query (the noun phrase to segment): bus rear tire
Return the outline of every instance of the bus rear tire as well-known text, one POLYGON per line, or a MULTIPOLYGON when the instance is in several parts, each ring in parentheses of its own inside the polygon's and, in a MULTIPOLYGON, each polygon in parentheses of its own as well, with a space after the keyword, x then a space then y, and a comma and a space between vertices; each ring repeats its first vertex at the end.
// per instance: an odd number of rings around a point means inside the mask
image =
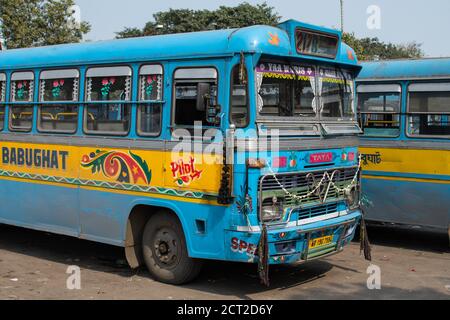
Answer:
POLYGON ((183 230, 177 218, 173 215, 166 211, 160 211, 149 218, 144 230, 142 246, 144 259, 147 267, 151 275, 158 281, 165 283, 178 285, 188 283, 198 276, 202 264, 200 260, 190 258, 188 255, 186 242, 183 230))

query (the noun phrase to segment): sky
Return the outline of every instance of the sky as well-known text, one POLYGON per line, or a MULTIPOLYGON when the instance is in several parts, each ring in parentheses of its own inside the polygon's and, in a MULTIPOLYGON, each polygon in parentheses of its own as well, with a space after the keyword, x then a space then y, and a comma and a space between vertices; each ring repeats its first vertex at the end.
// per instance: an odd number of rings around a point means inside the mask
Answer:
MULTIPOLYGON (((448 16, 450 9, 450 0, 429 0, 425 1, 413 0, 344 0, 344 28, 346 32, 354 32, 357 37, 377 37, 386 42, 399 43, 420 42, 427 57, 433 57, 450 56, 450 38, 447 34, 450 30, 450 20, 448 16), (372 7, 379 8, 379 15, 372 7), (380 20, 373 20, 379 16, 380 20), (371 24, 368 28, 368 19, 371 24)), ((155 12, 168 10, 168 8, 215 9, 222 5, 235 6, 244 0, 193 0, 189 2, 180 0, 128 0, 124 1, 112 0, 74 0, 80 9, 81 19, 90 23, 92 27, 91 31, 84 39, 93 41, 110 39, 115 37, 115 32, 120 31, 125 27, 137 27, 142 28, 146 22, 151 21, 155 12)), ((283 20, 294 19, 322 26, 340 28, 340 11, 339 0, 266 0, 267 4, 274 7, 283 20)), ((253 5, 263 1, 246 0, 253 5)))

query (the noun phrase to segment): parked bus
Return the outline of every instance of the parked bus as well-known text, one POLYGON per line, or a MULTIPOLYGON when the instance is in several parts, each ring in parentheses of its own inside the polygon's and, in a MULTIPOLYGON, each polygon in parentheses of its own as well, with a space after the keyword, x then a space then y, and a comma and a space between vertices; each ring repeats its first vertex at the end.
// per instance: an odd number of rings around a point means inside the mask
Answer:
POLYGON ((276 27, 264 26, 139 38, 5 51, 0 54, 1 113, 0 222, 13 225, 77 237, 123 247, 131 268, 146 264, 152 276, 163 282, 179 284, 192 280, 199 272, 203 259, 259 263, 264 276, 269 265, 309 261, 339 252, 351 241, 360 218, 359 197, 358 127, 354 99, 354 79, 360 70, 354 51, 341 41, 341 32, 290 20, 276 27), (183 141, 191 150, 174 151, 183 141))
POLYGON ((450 58, 435 59, 405 60, 384 61, 363 63, 363 70, 357 80, 358 107, 364 135, 361 142, 363 158, 363 193, 368 200, 367 219, 373 221, 424 227, 450 233, 450 65, 450 58))

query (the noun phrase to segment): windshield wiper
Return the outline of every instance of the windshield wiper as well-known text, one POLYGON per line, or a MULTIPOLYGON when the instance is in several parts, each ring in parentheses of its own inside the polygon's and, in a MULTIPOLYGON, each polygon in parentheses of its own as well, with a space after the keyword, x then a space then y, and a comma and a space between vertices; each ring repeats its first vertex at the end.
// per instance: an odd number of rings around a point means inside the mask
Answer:
POLYGON ((347 80, 344 73, 342 69, 338 65, 337 69, 343 78, 344 86, 343 91, 340 83, 338 80, 339 92, 339 93, 341 101, 341 108, 340 113, 341 111, 341 116, 343 119, 344 115, 345 101, 345 97, 347 94, 347 80))

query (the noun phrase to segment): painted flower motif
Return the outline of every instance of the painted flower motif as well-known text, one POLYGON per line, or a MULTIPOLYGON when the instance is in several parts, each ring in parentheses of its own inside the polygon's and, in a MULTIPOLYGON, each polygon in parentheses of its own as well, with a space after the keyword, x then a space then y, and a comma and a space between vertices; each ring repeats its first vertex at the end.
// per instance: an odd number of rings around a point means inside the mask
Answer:
POLYGON ((25 91, 27 88, 27 82, 25 81, 20 81, 16 83, 17 90, 16 91, 16 98, 19 99, 23 99, 25 96, 25 91))
POLYGON ((140 181, 147 185, 149 185, 151 181, 152 173, 146 161, 142 159, 139 155, 135 154, 130 151, 126 153, 117 151, 106 151, 96 150, 96 151, 82 156, 81 162, 81 166, 87 169, 91 169, 92 174, 103 174, 106 178, 115 180, 120 183, 134 184, 138 184, 140 181))
POLYGON ((153 92, 154 92, 154 88, 156 84, 157 80, 157 76, 155 75, 150 75, 146 77, 145 92, 146 96, 147 94, 147 99, 151 99, 153 92))
POLYGON ((151 76, 150 74, 147 78, 147 83, 150 84, 156 81, 157 81, 157 79, 156 75, 151 76))
POLYGON ((64 80, 54 80, 53 83, 52 95, 54 98, 58 98, 61 94, 62 88, 63 90, 64 80))
POLYGON ((102 84, 101 93, 103 97, 106 97, 109 93, 113 84, 114 85, 115 81, 116 83, 116 78, 112 77, 110 78, 105 78, 102 80, 102 84))

